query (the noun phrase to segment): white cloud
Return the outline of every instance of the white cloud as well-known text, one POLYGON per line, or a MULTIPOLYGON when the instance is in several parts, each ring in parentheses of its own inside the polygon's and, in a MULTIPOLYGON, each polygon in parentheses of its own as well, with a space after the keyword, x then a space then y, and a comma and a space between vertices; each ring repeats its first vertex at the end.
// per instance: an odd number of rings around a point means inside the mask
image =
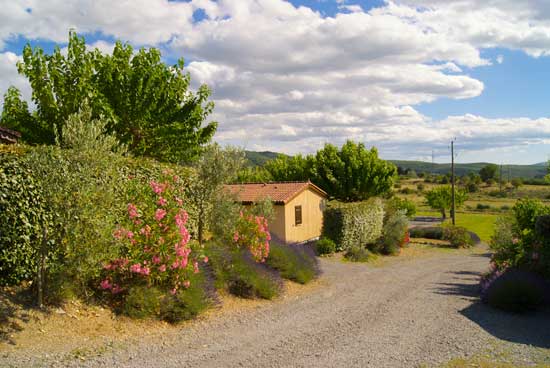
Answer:
POLYGON ((3 96, 9 86, 15 86, 22 92, 23 98, 30 100, 31 92, 30 86, 25 78, 17 74, 17 69, 16 64, 21 58, 12 52, 5 52, 0 54, 0 109, 3 104, 3 96))
MULTIPOLYGON (((283 0, 194 0, 186 2, 174 2, 166 0, 138 0, 131 2, 36 0, 23 0, 0 7, 0 18, 8 20, 0 24, 0 51, 5 41, 17 36, 66 42, 68 28, 75 27, 79 32, 100 34, 99 39, 92 46, 109 53, 113 46, 103 35, 129 41, 134 44, 159 46, 173 55, 182 55, 191 61, 187 67, 195 87, 200 83, 207 83, 213 90, 216 107, 214 116, 220 123, 216 139, 221 142, 274 149, 291 153, 313 151, 326 141, 340 143, 349 138, 376 144, 389 156, 426 157, 433 147, 444 146, 451 136, 458 136, 471 151, 542 144, 549 136, 547 119, 490 119, 469 115, 434 121, 418 112, 415 106, 442 98, 461 99, 474 98, 484 92, 484 84, 467 74, 471 68, 491 67, 492 62, 479 56, 482 48, 500 47, 521 50, 535 57, 550 54, 550 4, 541 0, 396 0, 366 12, 359 6, 337 1, 342 12, 329 18, 307 7, 296 7, 283 0), (207 18, 193 24, 193 12, 203 9, 207 18)), ((8 84, 20 85, 28 96, 28 87, 15 71, 16 54, 0 54, 0 88, 5 90, 8 84)), ((494 61, 501 64, 505 59, 500 55, 494 61)))

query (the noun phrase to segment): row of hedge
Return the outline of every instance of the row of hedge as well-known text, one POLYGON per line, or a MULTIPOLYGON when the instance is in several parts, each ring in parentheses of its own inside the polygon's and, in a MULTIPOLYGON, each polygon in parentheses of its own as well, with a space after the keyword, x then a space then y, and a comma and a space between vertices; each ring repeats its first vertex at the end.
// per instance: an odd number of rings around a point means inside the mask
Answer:
POLYGON ((367 201, 355 203, 348 203, 334 202, 330 204, 324 213, 323 221, 322 236, 330 239, 335 242, 337 251, 346 250, 359 245, 364 245, 373 243, 382 236, 384 221, 384 206, 382 201, 378 198, 374 198, 367 201))

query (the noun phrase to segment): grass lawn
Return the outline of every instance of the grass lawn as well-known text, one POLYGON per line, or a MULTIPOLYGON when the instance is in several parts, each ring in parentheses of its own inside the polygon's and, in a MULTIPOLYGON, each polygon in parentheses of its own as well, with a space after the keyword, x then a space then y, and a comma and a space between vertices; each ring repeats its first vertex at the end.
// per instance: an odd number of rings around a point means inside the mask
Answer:
MULTIPOLYGON (((483 213, 471 213, 457 212, 456 221, 457 226, 461 226, 477 234, 483 242, 488 242, 493 234, 496 219, 500 215, 483 213)), ((420 211, 416 214, 419 216, 429 216, 440 217, 440 213, 433 211, 420 211)), ((449 218, 446 222, 450 222, 449 218)))

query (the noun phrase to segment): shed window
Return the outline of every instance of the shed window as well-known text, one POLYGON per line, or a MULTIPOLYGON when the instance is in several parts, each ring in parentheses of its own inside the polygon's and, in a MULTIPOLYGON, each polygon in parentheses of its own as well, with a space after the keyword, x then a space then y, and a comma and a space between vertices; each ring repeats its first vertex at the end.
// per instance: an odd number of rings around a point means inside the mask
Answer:
POLYGON ((295 206, 295 225, 298 225, 302 224, 302 206, 295 206))

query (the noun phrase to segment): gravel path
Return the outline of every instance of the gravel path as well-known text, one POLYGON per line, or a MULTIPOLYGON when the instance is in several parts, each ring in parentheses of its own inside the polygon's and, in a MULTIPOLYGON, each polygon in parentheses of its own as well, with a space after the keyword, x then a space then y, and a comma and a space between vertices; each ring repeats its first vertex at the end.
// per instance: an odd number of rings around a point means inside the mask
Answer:
POLYGON ((424 364, 431 366, 459 357, 476 354, 492 346, 497 342, 507 341, 508 347, 523 360, 529 361, 525 347, 530 344, 537 348, 550 348, 550 318, 547 312, 527 317, 510 315, 493 311, 476 302, 478 274, 488 268, 488 258, 479 255, 443 253, 434 257, 405 261, 397 261, 379 268, 361 264, 343 263, 337 260, 321 259, 323 273, 319 287, 308 293, 266 304, 255 309, 218 316, 191 324, 169 338, 113 350, 85 361, 70 361, 63 364, 78 366, 159 367, 180 367, 189 365, 199 367, 414 367, 424 364))

